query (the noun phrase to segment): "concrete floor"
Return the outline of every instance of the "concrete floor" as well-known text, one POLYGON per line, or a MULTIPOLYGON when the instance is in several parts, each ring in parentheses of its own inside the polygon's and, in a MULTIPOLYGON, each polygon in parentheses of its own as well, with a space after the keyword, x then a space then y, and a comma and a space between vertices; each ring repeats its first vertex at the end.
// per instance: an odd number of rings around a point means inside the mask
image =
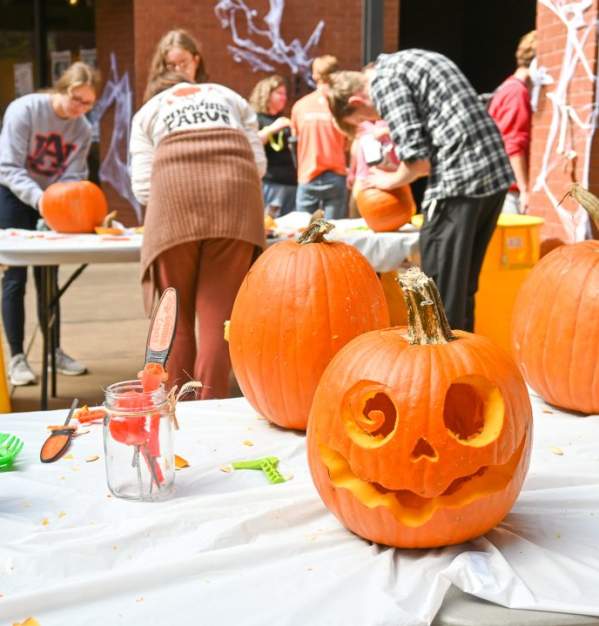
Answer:
MULTIPOLYGON (((88 368, 89 374, 75 377, 58 375, 56 398, 49 398, 49 409, 67 408, 74 397, 78 397, 81 404, 99 405, 104 399, 103 389, 111 383, 132 378, 143 367, 146 339, 149 323, 143 312, 138 264, 134 263, 89 265, 62 297, 61 345, 66 352, 84 363, 88 368)), ((40 384, 32 385, 12 389, 11 403, 13 412, 40 410, 40 384)), ((33 277, 30 270, 26 300, 26 349, 37 323, 33 277)), ((41 335, 38 330, 29 354, 29 363, 39 375, 41 363, 41 335)), ((63 265, 60 269, 59 284, 63 284, 77 266, 63 265)), ((2 335, 6 368, 9 361, 5 336, 2 335)))

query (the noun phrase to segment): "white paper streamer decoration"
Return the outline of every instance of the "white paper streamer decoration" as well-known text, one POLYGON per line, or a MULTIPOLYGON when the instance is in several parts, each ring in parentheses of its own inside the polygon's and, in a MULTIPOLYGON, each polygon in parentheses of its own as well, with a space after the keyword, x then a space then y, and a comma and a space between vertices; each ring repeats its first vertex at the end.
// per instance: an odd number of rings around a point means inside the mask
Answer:
POLYGON ((310 69, 313 58, 308 56, 309 50, 319 42, 324 26, 324 20, 319 22, 303 47, 298 39, 293 39, 288 45, 283 39, 280 31, 286 0, 269 0, 270 10, 263 19, 266 29, 256 26, 257 11, 247 6, 244 0, 219 0, 215 7, 215 13, 223 28, 230 28, 234 44, 226 46, 236 62, 248 62, 254 71, 274 72, 275 68, 273 64, 287 65, 293 73, 301 75, 308 85, 314 86, 310 69), (270 42, 270 46, 265 47, 255 42, 254 37, 263 38, 270 42), (239 25, 243 33, 247 33, 247 37, 241 36, 239 25))
POLYGON ((568 242, 584 240, 589 233, 589 220, 586 211, 579 205, 573 213, 558 205, 564 191, 558 192, 559 198, 551 191, 548 182, 549 174, 558 167, 563 166, 564 159, 572 160, 578 157, 575 147, 575 136, 583 134, 585 138, 585 152, 583 156, 583 168, 582 185, 588 188, 589 169, 592 140, 597 124, 597 93, 593 104, 584 106, 575 106, 569 103, 569 95, 572 91, 571 82, 578 68, 582 67, 585 79, 597 90, 596 78, 584 53, 584 46, 589 36, 596 36, 597 23, 592 20, 589 24, 585 19, 585 12, 592 7, 593 0, 580 0, 576 2, 565 2, 561 0, 539 0, 539 3, 551 10, 562 22, 567 30, 567 38, 557 82, 545 68, 539 68, 532 73, 533 87, 531 101, 536 105, 541 86, 554 84, 555 88, 546 95, 552 105, 552 117, 545 145, 541 168, 533 187, 533 191, 543 191, 550 201, 563 226, 568 242))
POLYGON ((116 54, 110 53, 111 68, 109 78, 99 99, 90 115, 90 121, 94 124, 99 124, 100 119, 114 103, 115 108, 112 133, 109 148, 100 166, 99 177, 101 181, 110 183, 121 197, 131 203, 139 224, 142 220, 141 208, 134 196, 132 191, 129 164, 129 146, 130 126, 132 115, 133 97, 127 70, 119 77, 117 66, 116 54), (127 155, 124 161, 121 155, 127 155))

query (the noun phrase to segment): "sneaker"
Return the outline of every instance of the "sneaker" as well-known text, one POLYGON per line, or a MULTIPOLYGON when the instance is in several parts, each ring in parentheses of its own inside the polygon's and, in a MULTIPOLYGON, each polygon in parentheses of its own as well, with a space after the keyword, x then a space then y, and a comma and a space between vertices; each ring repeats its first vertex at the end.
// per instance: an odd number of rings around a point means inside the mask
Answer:
MULTIPOLYGON (((57 348, 55 353, 56 367, 56 371, 61 374, 71 376, 76 376, 84 374, 87 370, 86 366, 66 354, 61 348, 57 348)), ((50 362, 48 366, 50 369, 50 362)))
POLYGON ((9 366, 9 376, 11 385, 16 386, 23 386, 35 383, 36 381, 36 376, 30 367, 24 353, 19 353, 12 357, 9 366))

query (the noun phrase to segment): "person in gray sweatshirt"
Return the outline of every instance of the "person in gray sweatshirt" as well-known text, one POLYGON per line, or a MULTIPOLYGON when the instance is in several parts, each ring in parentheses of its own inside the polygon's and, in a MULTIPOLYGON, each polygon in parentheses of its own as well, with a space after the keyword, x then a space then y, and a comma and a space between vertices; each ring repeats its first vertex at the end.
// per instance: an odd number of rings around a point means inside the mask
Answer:
MULTIPOLYGON (((98 86, 97 71, 83 63, 77 62, 66 69, 49 93, 28 94, 13 101, 6 110, 0 134, 0 228, 15 228, 35 230, 39 219, 43 216, 43 192, 49 185, 58 181, 80 180, 88 177, 87 158, 91 142, 91 128, 84 116, 94 105, 98 86)), ((29 365, 23 350, 24 342, 25 310, 24 303, 27 268, 14 266, 5 271, 2 283, 2 317, 11 355, 8 371, 11 385, 26 385, 36 382, 36 376, 29 365)), ((70 375, 85 374, 86 368, 58 347, 56 351, 56 366, 59 373, 70 375)), ((38 316, 40 307, 40 270, 35 266, 34 275, 38 297, 38 316)), ((60 319, 57 306, 57 327, 60 319)))

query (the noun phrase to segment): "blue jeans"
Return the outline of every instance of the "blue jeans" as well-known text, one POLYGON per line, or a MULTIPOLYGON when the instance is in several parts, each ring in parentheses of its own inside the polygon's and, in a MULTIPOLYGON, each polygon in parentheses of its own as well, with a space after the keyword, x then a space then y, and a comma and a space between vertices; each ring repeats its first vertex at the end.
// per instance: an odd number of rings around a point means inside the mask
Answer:
POLYGON ((265 209, 270 212, 273 217, 279 217, 295 210, 296 192, 298 188, 294 185, 287 185, 263 180, 262 184, 265 209))
POLYGON ((296 200, 296 210, 312 213, 321 207, 325 213, 325 219, 339 219, 347 217, 347 199, 348 193, 346 183, 346 177, 331 171, 326 171, 321 174, 309 182, 298 185, 296 200))
MULTIPOLYGON (((12 266, 5 270, 2 282, 2 314, 5 331, 12 356, 24 352, 25 312, 25 289, 27 278, 27 266, 12 266)), ((18 228, 35 231, 37 222, 40 217, 38 212, 18 199, 7 187, 0 185, 0 228, 18 228)), ((34 267, 34 276, 37 293, 38 319, 40 319, 40 309, 42 305, 40 299, 41 271, 39 267, 34 267)), ((56 329, 60 329, 60 307, 57 303, 56 312, 56 329)), ((54 290, 58 290, 57 282, 54 282, 54 290)), ((52 280, 56 280, 55 272, 52 280)), ((58 337, 57 345, 60 345, 58 337)))

